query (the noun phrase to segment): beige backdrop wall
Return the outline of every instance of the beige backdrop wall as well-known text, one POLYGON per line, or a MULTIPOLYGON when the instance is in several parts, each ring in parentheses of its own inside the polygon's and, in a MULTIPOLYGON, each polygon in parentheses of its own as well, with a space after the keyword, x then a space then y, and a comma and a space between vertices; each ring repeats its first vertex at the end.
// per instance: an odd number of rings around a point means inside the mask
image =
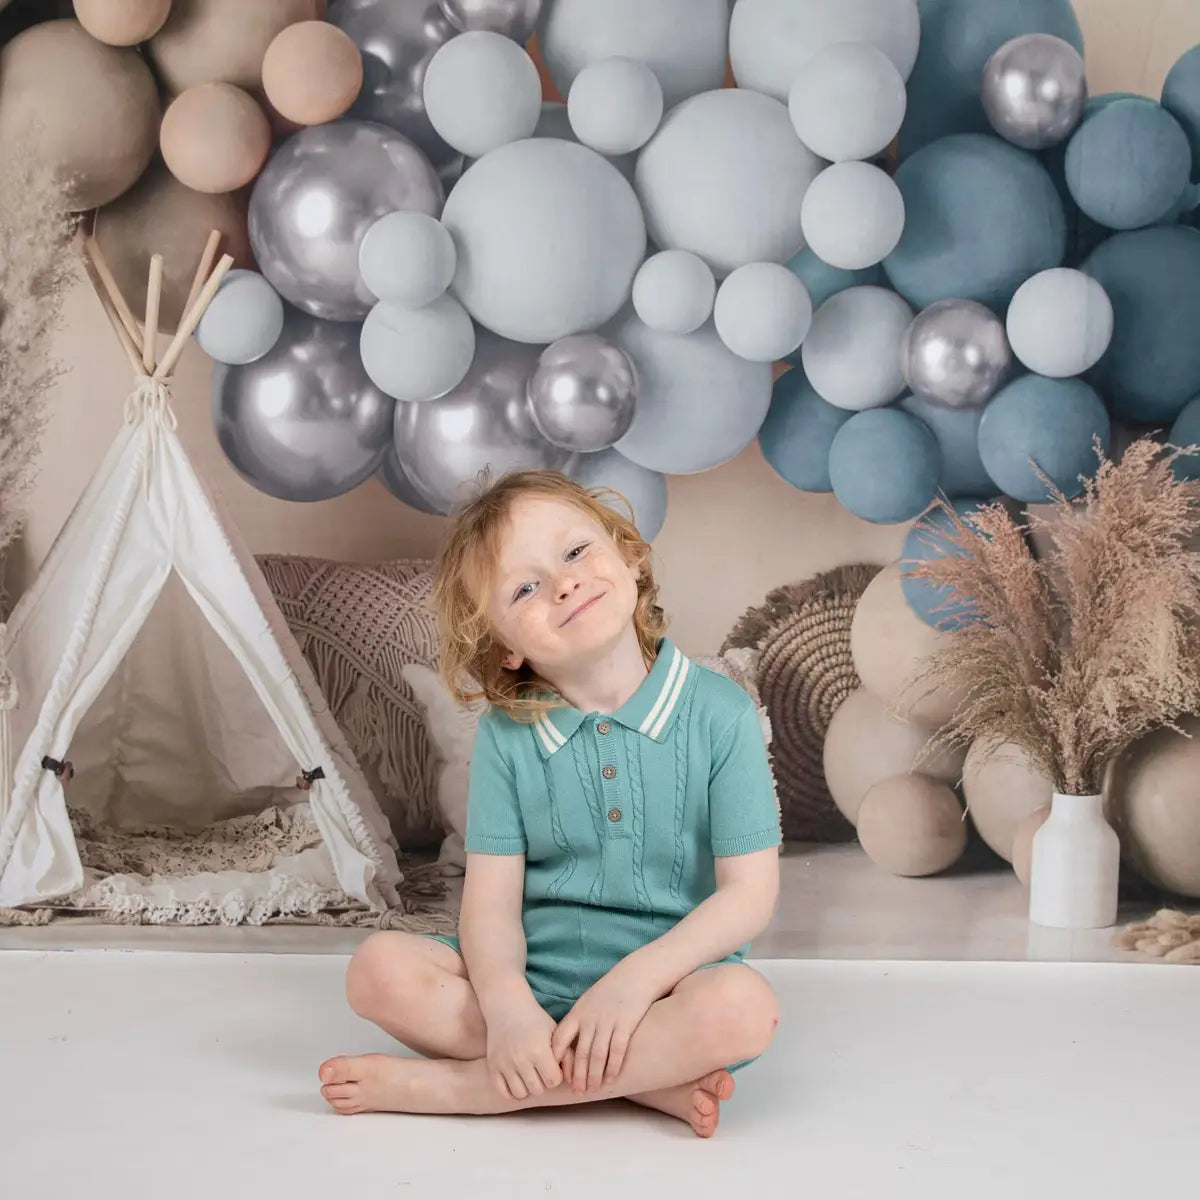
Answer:
MULTIPOLYGON (((666 606, 672 617, 674 633, 686 653, 713 651, 738 615, 773 587, 847 561, 885 562, 897 555, 906 527, 874 527, 853 517, 828 496, 803 495, 777 479, 754 445, 726 466, 702 475, 670 479, 668 519, 655 547, 666 606)), ((182 439, 203 475, 223 496, 253 550, 312 554, 358 561, 406 556, 432 556, 445 523, 400 506, 373 480, 343 498, 308 506, 269 499, 242 482, 226 461, 215 440, 209 415, 209 363, 194 345, 185 355, 177 374, 176 401, 182 439)), ((128 382, 128 368, 86 283, 70 296, 56 350, 68 370, 53 398, 42 463, 26 536, 10 568, 9 586, 17 595, 43 556, 115 432, 128 382)), ((1075 0, 1084 30, 1090 87, 1094 93, 1120 89, 1158 97, 1164 75, 1179 54, 1200 41, 1200 0, 1075 0)))

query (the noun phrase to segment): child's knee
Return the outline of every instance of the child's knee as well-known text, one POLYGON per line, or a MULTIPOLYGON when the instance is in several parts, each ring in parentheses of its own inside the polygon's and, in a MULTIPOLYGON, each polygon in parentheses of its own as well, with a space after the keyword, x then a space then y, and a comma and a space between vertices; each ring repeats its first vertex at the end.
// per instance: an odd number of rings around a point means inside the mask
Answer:
POLYGON ((731 965, 711 969, 709 985, 701 999, 702 1018, 707 1031, 722 1054, 732 1050, 737 1059, 756 1057, 764 1052, 773 1040, 779 1021, 778 1001, 771 986, 759 973, 744 965, 731 965))
POLYGON ((346 976, 346 994, 349 1005, 357 1015, 369 1018, 384 1003, 395 1000, 394 994, 398 984, 412 974, 405 969, 404 961, 407 957, 405 941, 407 935, 389 931, 380 931, 370 935, 362 942, 351 957, 346 976))

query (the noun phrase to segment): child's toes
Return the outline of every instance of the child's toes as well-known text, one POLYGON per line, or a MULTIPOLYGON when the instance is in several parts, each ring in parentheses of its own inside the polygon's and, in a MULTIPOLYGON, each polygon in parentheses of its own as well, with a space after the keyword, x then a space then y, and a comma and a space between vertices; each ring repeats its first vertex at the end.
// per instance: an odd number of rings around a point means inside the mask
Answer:
POLYGON ((323 1084, 344 1084, 353 1082, 354 1076, 352 1068, 352 1059, 346 1056, 339 1056, 328 1060, 322 1064, 319 1070, 319 1077, 323 1084))
POLYGON ((356 1084, 332 1084, 321 1087, 322 1095, 329 1101, 353 1100, 358 1094, 359 1090, 356 1084))

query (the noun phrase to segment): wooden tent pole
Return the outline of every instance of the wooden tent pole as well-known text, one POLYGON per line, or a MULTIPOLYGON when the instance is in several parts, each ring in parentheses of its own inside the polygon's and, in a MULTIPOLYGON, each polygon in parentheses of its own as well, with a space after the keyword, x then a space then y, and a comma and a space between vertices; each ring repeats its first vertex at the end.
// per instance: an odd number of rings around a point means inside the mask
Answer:
POLYGON ((152 374, 155 367, 155 346, 158 330, 163 277, 164 260, 162 254, 153 254, 150 261, 142 345, 142 365, 146 374, 152 374))
POLYGON ((135 375, 144 374, 142 359, 119 314, 113 296, 100 272, 92 252, 91 238, 85 242, 83 259, 87 273, 99 300, 102 308, 109 320, 135 375))
POLYGON ((234 261, 232 255, 224 254, 179 325, 173 339, 154 372, 154 379, 163 379, 169 376, 179 358, 188 339, 194 331, 225 275, 232 266, 234 261))

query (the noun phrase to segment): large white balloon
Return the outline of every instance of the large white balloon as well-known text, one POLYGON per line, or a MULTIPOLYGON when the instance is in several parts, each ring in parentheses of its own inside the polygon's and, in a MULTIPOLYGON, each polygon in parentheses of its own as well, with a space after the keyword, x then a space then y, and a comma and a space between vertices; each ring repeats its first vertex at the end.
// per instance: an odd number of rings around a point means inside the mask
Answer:
POLYGON ((431 58, 424 77, 423 96, 427 117, 442 140, 461 153, 476 159, 500 145, 531 136, 541 113, 541 85, 535 65, 522 47, 502 34, 481 30, 462 33, 448 40, 431 58))
POLYGON ((469 370, 475 351, 474 327, 466 310, 452 297, 445 294, 423 308, 403 308, 381 300, 367 315, 360 332, 360 353, 366 374, 380 390, 398 400, 420 402, 431 400, 443 395, 459 384, 469 370))
POLYGON ((1041 272, 1026 280, 1016 292, 1008 309, 1006 325, 1009 342, 1016 357, 1033 372, 1050 377, 1063 378, 1082 374, 1097 363, 1111 343, 1114 326, 1113 306, 1107 292, 1098 281, 1082 272, 1067 268, 1053 268, 1041 272))
POLYGON ((787 95, 789 111, 797 135, 818 155, 832 161, 865 160, 880 153, 894 140, 902 125, 907 105, 905 82, 894 63, 878 47, 865 43, 837 43, 824 48, 801 66, 787 95))
POLYGON ((716 287, 712 271, 702 259, 686 250, 663 250, 649 257, 639 269, 633 283, 632 300, 635 311, 645 324, 658 331, 681 334, 690 333, 705 323, 712 314, 716 287))
POLYGON ((568 112, 572 129, 580 142, 605 155, 621 155, 637 150, 652 136, 661 119, 664 105, 661 85, 649 67, 630 59, 611 58, 586 66, 572 83, 568 97, 568 112))
POLYGON ((842 270, 860 270, 882 262, 899 243, 905 224, 905 206, 900 190, 890 176, 876 166, 864 162, 850 161, 832 164, 813 181, 802 202, 801 215, 803 233, 813 252, 824 262, 842 270))
POLYGON ((645 254, 646 234, 641 208, 631 186, 619 170, 599 154, 579 144, 552 138, 533 138, 501 147, 470 166, 449 195, 441 218, 458 248, 458 265, 452 289, 476 321, 504 337, 523 342, 546 344, 570 333, 594 330, 614 316, 628 299, 633 280, 645 254))
POLYGON ((711 322, 691 334, 677 335, 654 331, 633 315, 619 325, 613 337, 634 362, 640 384, 637 410, 632 428, 615 446, 621 454, 645 468, 667 474, 688 474, 706 471, 733 458, 754 439, 770 407, 772 382, 772 366, 741 359, 724 345, 711 322))
POLYGON ((365 285, 377 298, 407 307, 420 307, 430 303, 448 289, 456 268, 456 253, 452 238, 439 221, 425 213, 413 211, 397 211, 380 218, 367 231, 359 247, 359 271, 365 285))
POLYGON ((859 411, 887 405, 904 393, 905 385, 900 364, 900 345, 914 315, 904 298, 886 288, 868 285, 851 287, 833 295, 817 309, 800 354, 807 378, 821 397, 838 408, 859 411))
POLYGON ((753 91, 730 88, 706 92, 688 99, 669 112, 655 135, 639 154, 634 178, 652 240, 658 247, 689 250, 704 259, 719 278, 747 262, 785 262, 803 246, 799 201, 824 164, 796 136, 784 104, 753 91))
POLYGON ((545 5, 539 23, 539 41, 549 74, 563 95, 567 95, 576 76, 585 66, 612 57, 623 57, 644 63, 658 76, 668 108, 691 95, 722 86, 727 58, 729 18, 728 0, 653 0, 556 0, 545 5))
POLYGON ((716 294, 714 310, 714 323, 720 337, 728 348, 741 357, 752 361, 770 363, 783 358, 798 348, 808 332, 813 314, 811 298, 803 282, 783 265, 772 263, 751 263, 737 269, 727 277, 716 294))
POLYGON ((729 29, 729 56, 738 87, 751 88, 785 101, 801 67, 818 52, 835 43, 863 42, 876 46, 893 62, 903 79, 907 79, 915 64, 920 38, 920 19, 916 0, 736 0, 729 29))

